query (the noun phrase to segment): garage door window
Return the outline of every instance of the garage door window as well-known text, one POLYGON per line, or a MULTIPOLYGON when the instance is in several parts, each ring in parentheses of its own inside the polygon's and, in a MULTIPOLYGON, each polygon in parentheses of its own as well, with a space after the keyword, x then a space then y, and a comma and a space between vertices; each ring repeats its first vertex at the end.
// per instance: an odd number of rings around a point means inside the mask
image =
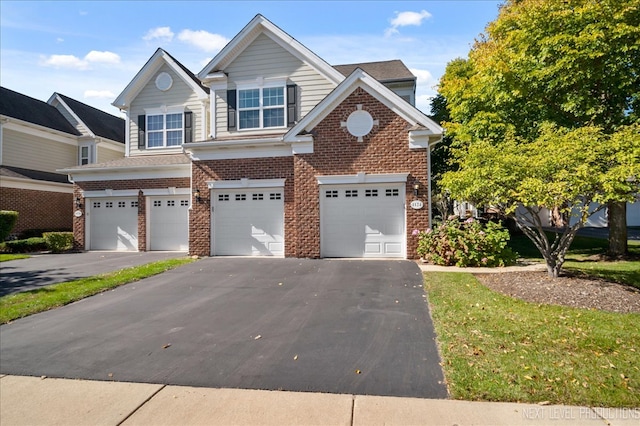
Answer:
POLYGON ((369 189, 365 190, 365 196, 368 197, 377 197, 378 195, 378 190, 376 189, 369 189))
POLYGON ((357 197, 358 195, 358 190, 345 190, 345 197, 350 198, 357 197))
POLYGON ((281 200, 281 193, 271 193, 270 196, 270 200, 281 200))
POLYGON ((338 191, 336 190, 328 190, 326 191, 325 192, 325 197, 328 198, 338 198, 338 191))
POLYGON ((387 189, 386 191, 386 195, 387 197, 392 196, 399 196, 399 190, 397 189, 387 189))

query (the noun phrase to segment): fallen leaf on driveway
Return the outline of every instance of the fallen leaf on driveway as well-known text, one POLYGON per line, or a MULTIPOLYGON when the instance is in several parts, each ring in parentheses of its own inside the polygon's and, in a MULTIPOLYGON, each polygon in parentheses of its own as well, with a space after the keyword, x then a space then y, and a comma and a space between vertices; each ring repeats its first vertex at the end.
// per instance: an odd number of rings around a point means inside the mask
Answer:
POLYGON ((360 374, 363 372, 361 370, 357 369, 355 371, 356 374, 360 374))
POLYGON ((297 354, 292 358, 295 360, 299 359, 298 358, 298 355, 297 354))
POLYGON ((170 343, 163 345, 163 349, 165 349, 172 346, 171 345, 170 343))
POLYGON ((262 336, 261 335, 257 335, 254 339, 255 340, 257 340, 261 338, 262 336))

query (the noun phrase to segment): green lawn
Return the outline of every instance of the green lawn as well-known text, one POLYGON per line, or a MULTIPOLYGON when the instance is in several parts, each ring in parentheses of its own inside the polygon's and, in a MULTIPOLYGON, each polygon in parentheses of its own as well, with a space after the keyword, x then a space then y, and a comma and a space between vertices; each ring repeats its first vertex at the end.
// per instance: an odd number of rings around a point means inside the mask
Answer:
POLYGON ((538 403, 545 401, 555 404, 613 407, 640 407, 640 314, 620 314, 523 302, 491 291, 467 273, 432 273, 424 273, 425 283, 442 357, 445 374, 452 397, 456 399, 538 403))
POLYGON ((113 272, 59 284, 55 284, 24 292, 0 297, 0 325, 16 319, 65 305, 118 286, 146 278, 194 261, 188 257, 158 261, 139 266, 128 268, 113 272))
POLYGON ((24 254, 18 254, 0 253, 0 262, 29 258, 31 256, 24 254))
MULTIPOLYGON (((594 256, 605 254, 608 248, 608 240, 577 236, 574 240, 568 251, 563 269, 579 274, 603 279, 640 288, 640 260, 611 261, 591 260, 594 256)), ((525 235, 512 236, 509 246, 523 258, 543 261, 542 256, 529 239, 525 235)), ((640 258, 640 242, 634 241, 629 241, 629 254, 640 258)), ((548 237, 553 238, 551 232, 548 237)))

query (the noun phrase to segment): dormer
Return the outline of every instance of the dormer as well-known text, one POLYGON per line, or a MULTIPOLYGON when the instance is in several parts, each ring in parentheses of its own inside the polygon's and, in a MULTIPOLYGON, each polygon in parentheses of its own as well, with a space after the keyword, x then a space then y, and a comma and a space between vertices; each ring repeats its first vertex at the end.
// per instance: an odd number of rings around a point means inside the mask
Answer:
POLYGON ((127 129, 126 134, 127 156, 180 153, 182 144, 206 139, 206 120, 209 92, 191 72, 167 52, 159 48, 112 104, 126 112, 127 129))
POLYGON ((261 15, 257 16, 215 56, 203 69, 198 76, 211 93, 210 106, 209 140, 266 137, 283 134, 305 115, 343 80, 344 76, 296 40, 261 15))

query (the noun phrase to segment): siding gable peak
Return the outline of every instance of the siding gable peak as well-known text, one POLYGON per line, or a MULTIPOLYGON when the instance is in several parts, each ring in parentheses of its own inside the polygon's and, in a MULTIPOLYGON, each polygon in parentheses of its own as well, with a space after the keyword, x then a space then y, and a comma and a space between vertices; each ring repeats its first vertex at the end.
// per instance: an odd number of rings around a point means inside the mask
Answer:
POLYGON ((204 79, 209 73, 223 70, 230 64, 259 36, 263 34, 271 39, 298 59, 308 64, 328 80, 336 85, 343 81, 345 77, 325 61, 263 16, 258 13, 199 73, 198 74, 199 79, 204 79))
POLYGON ((122 109, 128 109, 134 99, 161 67, 166 64, 192 89, 199 99, 205 100, 209 98, 208 89, 202 86, 194 74, 167 52, 159 47, 132 80, 125 88, 112 104, 116 107, 122 109))

